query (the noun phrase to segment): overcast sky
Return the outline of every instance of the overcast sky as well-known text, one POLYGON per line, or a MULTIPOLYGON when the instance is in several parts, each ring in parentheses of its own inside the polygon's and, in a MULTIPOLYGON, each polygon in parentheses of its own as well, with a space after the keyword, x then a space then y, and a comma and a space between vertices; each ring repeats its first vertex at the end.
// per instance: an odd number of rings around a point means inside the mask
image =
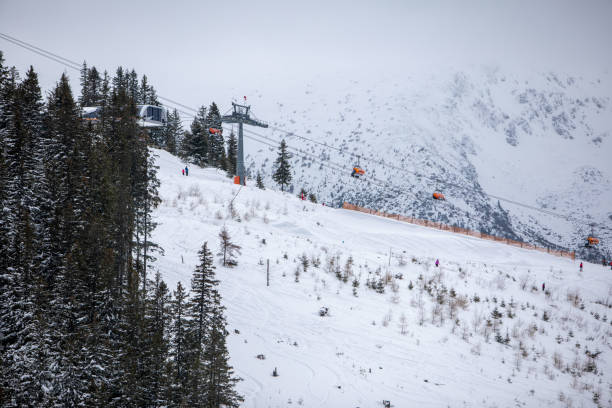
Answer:
MULTIPOLYGON (((215 99, 243 95, 242 89, 275 87, 279 89, 306 82, 316 76, 346 78, 434 69, 453 70, 472 65, 495 64, 510 70, 553 70, 563 73, 597 76, 610 71, 612 58, 612 0, 444 1, 350 1, 318 0, 288 1, 218 0, 166 1, 0 0, 0 31, 75 61, 87 60, 88 64, 112 70, 119 65, 135 68, 139 74, 146 73, 160 94, 193 106, 215 99)), ((0 47, 8 64, 17 66, 22 73, 31 63, 39 73, 42 86, 48 90, 66 68, 1 40, 0 47)), ((75 80, 78 74, 68 71, 75 80)))

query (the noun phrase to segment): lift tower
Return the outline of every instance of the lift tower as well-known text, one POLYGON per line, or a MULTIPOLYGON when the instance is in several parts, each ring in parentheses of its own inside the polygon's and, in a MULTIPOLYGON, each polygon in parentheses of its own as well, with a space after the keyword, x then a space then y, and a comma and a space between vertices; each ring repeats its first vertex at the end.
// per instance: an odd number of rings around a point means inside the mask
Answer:
POLYGON ((240 105, 233 102, 232 101, 233 111, 230 115, 225 115, 220 118, 223 123, 237 123, 239 130, 236 172, 241 185, 245 185, 244 149, 243 146, 243 124, 267 128, 268 124, 255 118, 251 117, 249 113, 250 109, 250 105, 240 105))

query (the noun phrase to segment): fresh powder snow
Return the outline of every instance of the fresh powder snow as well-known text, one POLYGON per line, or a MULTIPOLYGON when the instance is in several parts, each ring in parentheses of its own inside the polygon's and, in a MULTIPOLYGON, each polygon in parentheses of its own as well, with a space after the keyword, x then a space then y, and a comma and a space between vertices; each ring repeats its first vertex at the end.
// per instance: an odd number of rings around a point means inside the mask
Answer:
POLYGON ((244 407, 377 407, 389 400, 393 407, 524 407, 593 406, 596 400, 608 405, 611 398, 612 272, 609 267, 585 262, 583 272, 578 271, 580 262, 506 245, 300 200, 293 194, 257 189, 250 179, 242 189, 219 170, 189 165, 189 176, 181 175, 186 163, 164 151, 156 149, 161 202, 154 215, 159 224, 152 239, 164 248, 156 264, 172 290, 180 280, 187 288, 204 240, 216 251, 219 246, 218 234, 224 225, 242 250, 236 268, 225 268, 217 261, 216 269, 228 321, 230 361, 243 381, 236 387, 245 397, 244 407), (268 259, 270 286, 265 286, 268 259), (354 262, 347 267, 349 256, 354 262))

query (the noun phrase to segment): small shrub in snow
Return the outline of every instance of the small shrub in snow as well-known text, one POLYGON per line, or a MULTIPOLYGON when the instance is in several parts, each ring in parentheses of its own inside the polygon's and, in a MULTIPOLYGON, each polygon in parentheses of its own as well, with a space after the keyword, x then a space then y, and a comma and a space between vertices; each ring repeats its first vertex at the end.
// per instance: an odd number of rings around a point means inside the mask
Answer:
POLYGON ((241 247, 238 245, 233 243, 225 226, 224 226, 219 234, 220 242, 220 249, 217 255, 221 257, 222 262, 223 266, 231 267, 239 265, 236 259, 236 255, 241 255, 241 247))
POLYGON ((382 325, 385 327, 387 327, 389 324, 392 318, 392 313, 390 309, 384 317, 383 316, 382 325))
POLYGON ((297 283, 299 283, 299 279, 301 267, 300 265, 297 265, 295 272, 294 271, 295 281, 297 283))

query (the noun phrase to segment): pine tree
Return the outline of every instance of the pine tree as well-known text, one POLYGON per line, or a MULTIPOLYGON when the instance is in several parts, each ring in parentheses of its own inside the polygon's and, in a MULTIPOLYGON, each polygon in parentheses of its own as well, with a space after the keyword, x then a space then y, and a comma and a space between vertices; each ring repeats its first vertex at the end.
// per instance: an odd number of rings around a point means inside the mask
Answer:
POLYGON ((228 166, 227 171, 232 175, 237 175, 237 142, 235 134, 232 129, 227 144, 228 144, 227 149, 227 154, 228 166))
POLYGON ((187 304, 189 318, 188 339, 189 350, 187 351, 190 364, 188 378, 188 403, 193 406, 199 406, 204 405, 207 397, 206 378, 206 368, 203 355, 208 339, 208 330, 212 317, 212 304, 213 292, 218 284, 215 275, 212 253, 208 248, 207 242, 205 242, 198 254, 201 263, 194 270, 191 281, 191 297, 187 304))
POLYGON ((224 308, 221 304, 220 296, 217 290, 213 289, 211 299, 212 303, 211 308, 212 311, 207 344, 203 356, 203 360, 206 368, 207 396, 205 407, 215 408, 223 406, 228 407, 239 407, 243 399, 235 390, 235 386, 241 379, 234 376, 233 368, 229 364, 229 354, 226 345, 227 332, 225 318, 223 314, 224 308))
POLYGON ((240 254, 241 248, 240 246, 231 242, 231 238, 225 226, 224 226, 219 234, 220 242, 220 249, 218 254, 221 258, 223 266, 232 267, 238 264, 235 258, 236 254, 240 254))
POLYGON ((287 151, 287 146, 285 140, 283 139, 280 144, 279 151, 275 164, 276 169, 272 177, 275 182, 281 186, 281 191, 284 191, 284 188, 289 185, 292 179, 290 165, 288 161, 291 156, 287 151))
POLYGON ((147 311, 145 318, 146 322, 145 337, 148 343, 149 353, 146 357, 144 366, 146 373, 142 379, 147 383, 143 386, 147 390, 146 399, 146 406, 159 407, 168 406, 170 394, 169 366, 167 358, 169 354, 170 342, 169 334, 170 322, 170 309, 171 301, 168 289, 159 272, 157 272, 154 281, 149 284, 149 290, 146 307, 147 311))
POLYGON ((36 341, 36 335, 40 333, 35 309, 34 260, 39 248, 35 225, 35 204, 36 185, 33 177, 37 171, 36 147, 35 142, 40 135, 41 119, 40 89, 34 71, 30 68, 25 81, 18 85, 19 76, 15 69, 5 70, 0 52, 0 139, 3 145, 0 149, 0 210, 2 214, 0 225, 0 265, 0 341, 0 389, 5 391, 0 396, 0 402, 4 406, 15 406, 30 405, 43 402, 41 384, 49 384, 44 377, 45 366, 31 365, 35 363, 43 363, 38 356, 48 350, 36 341))
POLYGON ((257 173, 256 182, 256 186, 260 189, 265 189, 261 175, 259 171, 257 173))
POLYGON ((187 299, 187 295, 181 283, 178 281, 177 288, 174 292, 174 299, 171 306, 172 323, 170 330, 172 339, 170 352, 173 362, 171 374, 171 385, 170 398, 175 406, 183 406, 188 391, 189 357, 190 345, 188 335, 187 307, 186 303, 187 299))
POLYGON ((183 158, 192 162, 200 166, 205 166, 209 164, 209 134, 206 123, 207 109, 203 105, 198 111, 191 125, 190 130, 183 139, 181 145, 181 153, 183 158))
POLYGON ((208 159, 209 165, 225 170, 226 166, 226 159, 224 138, 223 137, 222 132, 211 133, 210 129, 222 130, 221 116, 218 107, 213 101, 206 116, 204 131, 209 133, 208 138, 209 139, 208 146, 208 159))
POLYGON ((228 363, 229 358, 224 338, 228 335, 220 297, 217 288, 219 282, 215 277, 212 255, 205 242, 199 254, 201 263, 195 269, 192 279, 192 297, 189 301, 188 306, 190 321, 189 327, 191 343, 191 362, 189 380, 189 403, 194 406, 217 407, 224 405, 236 408, 243 399, 234 390, 235 383, 240 380, 233 376, 232 368, 228 363))
POLYGON ((138 104, 142 104, 160 106, 155 89, 150 85, 148 84, 148 80, 146 76, 147 75, 143 75, 140 83, 139 94, 139 99, 135 100, 138 104))
POLYGON ((173 154, 177 154, 177 142, 183 134, 182 123, 178 112, 175 108, 173 111, 168 113, 168 120, 167 124, 163 130, 164 148, 169 152, 173 154))

